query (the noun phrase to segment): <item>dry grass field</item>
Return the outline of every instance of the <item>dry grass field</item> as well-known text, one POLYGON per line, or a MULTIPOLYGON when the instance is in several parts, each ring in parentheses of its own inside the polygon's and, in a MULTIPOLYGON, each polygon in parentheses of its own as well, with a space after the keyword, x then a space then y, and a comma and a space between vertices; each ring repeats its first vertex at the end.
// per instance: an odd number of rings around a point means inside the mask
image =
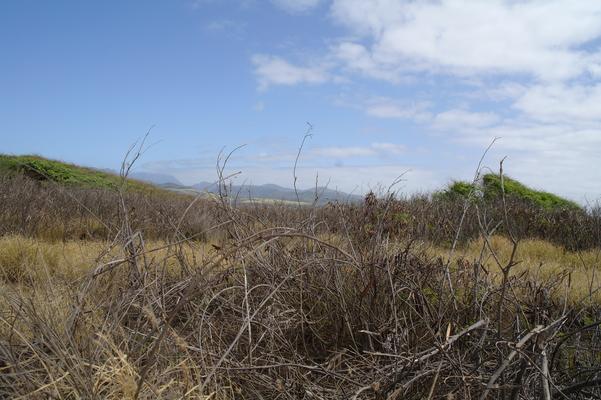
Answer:
POLYGON ((407 198, 367 196, 362 205, 330 204, 323 207, 258 203, 236 204, 223 195, 202 199, 133 187, 93 188, 42 181, 18 174, 1 177, 0 194, 0 398, 23 399, 423 399, 585 399, 601 397, 601 302, 599 212, 595 210, 537 208, 517 200, 455 199, 440 196, 407 198))
MULTIPOLYGON (((520 243, 515 256, 519 263, 513 269, 514 276, 549 286, 556 289, 550 293, 556 301, 565 299, 569 302, 578 303, 584 299, 597 303, 601 303, 601 278, 598 273, 601 269, 601 249, 597 248, 579 251, 570 251, 544 240, 536 239, 524 239, 520 243), (562 281, 565 286, 553 285, 558 281, 562 281)), ((481 257, 482 248, 486 246, 483 239, 475 239, 458 249, 453 259, 458 268, 471 268, 481 257)), ((506 265, 511 257, 512 247, 510 240, 502 236, 494 236, 489 239, 492 250, 501 263, 506 265)), ((493 258, 492 252, 486 248, 482 264, 483 269, 497 279, 502 275, 493 258)), ((448 249, 434 248, 434 253, 442 257, 448 254, 448 249)))

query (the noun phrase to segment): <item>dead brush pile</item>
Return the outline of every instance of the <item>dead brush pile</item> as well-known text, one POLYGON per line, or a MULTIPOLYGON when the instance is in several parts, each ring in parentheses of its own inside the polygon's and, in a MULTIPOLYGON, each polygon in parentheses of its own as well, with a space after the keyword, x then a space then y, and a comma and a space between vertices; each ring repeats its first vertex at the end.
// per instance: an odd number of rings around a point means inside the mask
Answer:
MULTIPOLYGON (((190 197, 162 190, 151 192, 145 192, 138 190, 130 190, 123 193, 125 208, 122 206, 118 191, 102 188, 94 188, 63 185, 49 181, 39 181, 29 178, 25 175, 0 175, 0 235, 18 234, 48 241, 83 240, 112 240, 115 234, 121 227, 125 214, 132 229, 143 232, 145 239, 153 239, 171 237, 176 223, 190 203, 190 197)), ((210 224, 209 218, 211 204, 207 203, 202 207, 196 207, 186 212, 186 219, 180 222, 179 230, 196 240, 201 239, 199 232, 203 232, 210 224)))
MULTIPOLYGON (((168 245, 160 251, 145 244, 143 235, 124 217, 107 251, 85 277, 75 283, 48 276, 19 285, 4 283, 0 303, 0 397, 36 399, 377 399, 584 399, 601 397, 601 348, 599 339, 601 316, 591 294, 576 304, 561 300, 571 285, 567 273, 545 283, 512 274, 512 269, 519 261, 512 256, 491 266, 474 259, 452 264, 441 258, 430 258, 407 236, 400 246, 393 246, 382 222, 368 228, 348 225, 331 240, 324 236, 324 221, 317 210, 290 211, 285 225, 276 224, 250 209, 233 206, 224 193, 213 206, 213 226, 195 234, 220 234, 225 240, 211 252, 202 251, 180 228, 188 210, 170 223, 173 229, 168 245), (503 277, 501 282, 491 280, 487 268, 499 268, 503 277)), ((482 222, 483 254, 492 252, 487 239, 498 224, 510 224, 508 219, 482 222)), ((384 222, 388 207, 383 205, 378 214, 384 222)))

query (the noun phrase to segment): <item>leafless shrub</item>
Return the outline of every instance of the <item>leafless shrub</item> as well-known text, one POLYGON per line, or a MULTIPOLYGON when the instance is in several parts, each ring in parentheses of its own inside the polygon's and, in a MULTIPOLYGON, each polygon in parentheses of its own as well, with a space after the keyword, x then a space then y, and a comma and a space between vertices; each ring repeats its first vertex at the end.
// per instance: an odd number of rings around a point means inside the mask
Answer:
MULTIPOLYGON (((547 283, 511 273, 517 258, 490 266, 481 260, 463 260, 451 266, 452 290, 446 283, 447 259, 432 257, 415 243, 419 240, 442 242, 454 239, 462 205, 419 197, 401 201, 393 196, 368 196, 362 205, 334 204, 321 208, 234 204, 225 184, 219 198, 190 204, 189 198, 123 193, 124 201, 111 192, 58 188, 31 182, 22 177, 2 181, 2 219, 4 231, 65 240, 85 232, 85 238, 107 238, 109 245, 122 251, 100 260, 78 284, 63 285, 52 276, 32 283, 34 291, 8 285, 3 294, 0 321, 0 397, 25 398, 362 399, 469 399, 594 398, 600 396, 599 310, 591 295, 569 306, 562 298, 570 279, 566 273, 547 283), (161 258, 152 257, 160 250, 146 244, 149 237, 163 238, 161 258), (49 233, 61 219, 77 228, 63 226, 56 235, 49 233), (207 248, 193 238, 210 238, 215 246, 207 248), (489 268, 501 267, 502 280, 495 280, 489 268), (135 263, 138 272, 132 276, 126 267, 135 263)), ((486 240, 494 231, 511 234, 517 248, 520 237, 539 235, 568 245, 591 246, 599 239, 558 238, 561 227, 539 228, 535 235, 524 222, 556 215, 536 213, 504 199, 502 203, 473 207, 466 215, 461 239, 484 236, 482 254, 495 254, 486 240)), ((592 222, 599 214, 560 216, 579 219, 587 235, 595 236, 592 222)), ((218 166, 220 186, 226 181, 225 167, 218 166)))

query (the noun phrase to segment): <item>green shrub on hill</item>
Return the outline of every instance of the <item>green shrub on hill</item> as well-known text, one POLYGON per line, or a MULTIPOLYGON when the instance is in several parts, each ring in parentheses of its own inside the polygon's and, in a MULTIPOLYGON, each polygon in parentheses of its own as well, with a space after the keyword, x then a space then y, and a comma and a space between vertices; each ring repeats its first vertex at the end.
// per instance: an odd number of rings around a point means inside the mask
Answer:
MULTIPOLYGON (((121 178, 117 175, 100 171, 95 169, 82 167, 33 155, 18 156, 0 155, 0 173, 5 174, 21 173, 29 177, 39 181, 49 181, 65 185, 104 189, 109 188, 117 188, 121 183, 121 178)), ((151 185, 141 182, 128 179, 127 184, 129 188, 140 190, 158 190, 151 185)))
MULTIPOLYGON (((536 190, 530 188, 516 180, 503 176, 503 185, 506 196, 513 197, 527 201, 546 209, 580 209, 581 207, 574 202, 548 192, 536 190)), ((496 198, 502 195, 502 191, 501 180, 499 176, 495 174, 487 174, 483 176, 483 184, 485 196, 492 198, 496 198)))
POLYGON ((479 190, 478 186, 464 181, 454 181, 449 184, 447 188, 441 191, 438 191, 433 194, 433 198, 436 200, 454 200, 463 198, 467 198, 468 196, 477 194, 479 190))
MULTIPOLYGON (((528 187, 517 180, 504 176, 503 179, 503 185, 506 197, 524 201, 540 207, 544 209, 570 209, 574 210, 582 208, 577 203, 548 192, 536 190, 528 187)), ((490 173, 483 176, 479 182, 474 184, 463 181, 455 181, 449 184, 447 188, 434 194, 434 198, 439 200, 465 198, 471 194, 477 198, 483 198, 487 200, 492 200, 499 199, 502 194, 502 188, 500 176, 490 173)))

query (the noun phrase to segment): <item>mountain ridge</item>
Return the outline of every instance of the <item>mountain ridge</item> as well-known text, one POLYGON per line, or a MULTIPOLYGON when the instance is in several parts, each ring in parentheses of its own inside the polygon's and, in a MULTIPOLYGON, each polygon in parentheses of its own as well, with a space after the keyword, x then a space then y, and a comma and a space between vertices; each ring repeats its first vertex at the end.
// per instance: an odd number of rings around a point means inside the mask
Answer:
MULTIPOLYGON (((231 195, 236 196, 241 199, 258 200, 268 200, 289 202, 314 203, 322 205, 332 201, 355 203, 363 200, 363 196, 348 193, 324 187, 320 187, 308 189, 300 189, 296 190, 271 183, 258 185, 245 184, 237 185, 227 185, 227 189, 231 195)), ((167 189, 181 191, 188 191, 193 190, 200 193, 205 192, 215 194, 220 191, 216 183, 202 181, 196 184, 187 186, 185 185, 177 186, 169 184, 159 186, 167 189)))

